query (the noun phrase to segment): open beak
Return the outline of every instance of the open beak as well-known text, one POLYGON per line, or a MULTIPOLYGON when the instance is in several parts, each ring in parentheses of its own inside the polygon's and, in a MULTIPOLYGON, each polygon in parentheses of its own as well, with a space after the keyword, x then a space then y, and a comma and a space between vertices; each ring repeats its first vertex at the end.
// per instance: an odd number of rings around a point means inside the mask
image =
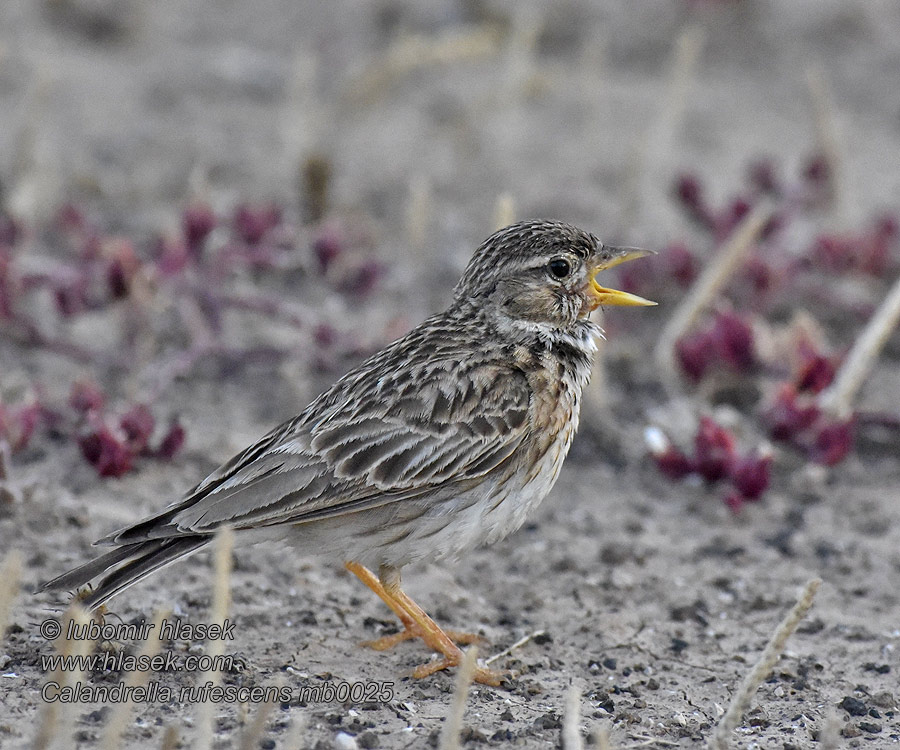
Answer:
POLYGON ((631 306, 653 306, 657 303, 633 294, 600 286, 595 279, 596 274, 625 262, 656 254, 654 251, 628 247, 620 248, 604 246, 604 250, 610 253, 611 257, 600 258, 589 268, 590 278, 590 286, 588 293, 592 309, 602 305, 631 306))

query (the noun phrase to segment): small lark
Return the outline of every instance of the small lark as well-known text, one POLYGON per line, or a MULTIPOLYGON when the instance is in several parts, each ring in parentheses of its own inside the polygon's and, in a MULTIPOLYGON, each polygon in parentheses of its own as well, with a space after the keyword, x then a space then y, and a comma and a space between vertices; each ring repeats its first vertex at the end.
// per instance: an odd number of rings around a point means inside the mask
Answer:
MULTIPOLYGON (((157 514, 100 540, 116 549, 45 584, 44 589, 71 589, 103 576, 83 604, 94 608, 149 574, 208 545, 219 526, 232 526, 238 539, 288 541, 304 554, 335 557, 374 591, 401 620, 405 630, 370 644, 381 650, 416 636, 444 657, 415 669, 418 678, 458 664, 462 653, 454 641, 468 642, 473 636, 445 632, 400 588, 402 566, 417 561, 456 557, 478 545, 495 542, 518 528, 554 485, 578 425, 581 392, 588 381, 600 330, 589 316, 599 305, 653 305, 641 297, 599 286, 594 275, 625 261, 646 256, 648 251, 605 246, 592 235, 564 223, 527 220, 496 232, 475 251, 447 310, 432 317, 340 379, 296 417, 278 427, 212 473, 178 501, 157 514)), ((501 674, 480 666, 475 679, 495 686, 501 674)))

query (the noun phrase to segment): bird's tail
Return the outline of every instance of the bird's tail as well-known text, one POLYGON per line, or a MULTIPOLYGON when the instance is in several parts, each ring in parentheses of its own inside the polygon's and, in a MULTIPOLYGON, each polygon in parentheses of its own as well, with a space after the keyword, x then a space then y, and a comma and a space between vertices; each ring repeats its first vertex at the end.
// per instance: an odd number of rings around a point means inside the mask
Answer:
POLYGON ((42 585, 39 590, 71 590, 87 584, 96 577, 105 574, 89 594, 81 600, 81 604, 88 609, 95 609, 120 592, 159 569, 200 549, 212 540, 212 536, 200 534, 148 540, 125 544, 42 585))

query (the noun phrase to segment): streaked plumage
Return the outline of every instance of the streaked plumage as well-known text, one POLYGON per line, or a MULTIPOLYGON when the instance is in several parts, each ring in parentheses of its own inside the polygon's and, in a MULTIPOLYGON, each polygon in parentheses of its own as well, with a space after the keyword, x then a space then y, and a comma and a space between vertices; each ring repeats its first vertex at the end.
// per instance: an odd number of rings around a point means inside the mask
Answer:
POLYGON ((379 570, 382 584, 392 593, 399 585, 399 569, 410 562, 457 555, 481 543, 497 541, 521 525, 529 509, 541 501, 553 486, 577 428, 580 396, 589 376, 599 330, 587 317, 598 304, 651 304, 639 298, 599 287, 592 279, 598 270, 645 253, 604 247, 595 237, 563 223, 536 221, 517 224, 495 233, 476 250, 446 311, 432 317, 340 379, 295 418, 279 426, 207 477, 177 502, 153 516, 100 540, 117 549, 48 583, 45 588, 73 588, 105 574, 84 602, 93 608, 151 572, 206 545, 220 526, 231 525, 239 540, 284 539, 306 554, 325 555, 379 570))

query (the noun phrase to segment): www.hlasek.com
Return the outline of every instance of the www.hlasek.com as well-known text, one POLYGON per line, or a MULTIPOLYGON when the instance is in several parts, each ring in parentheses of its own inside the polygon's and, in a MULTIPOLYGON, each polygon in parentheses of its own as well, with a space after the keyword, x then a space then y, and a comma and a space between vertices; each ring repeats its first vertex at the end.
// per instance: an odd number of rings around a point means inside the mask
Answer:
MULTIPOLYGON (((394 683, 373 681, 355 682, 326 682, 313 686, 246 686, 218 684, 211 680, 192 686, 174 687, 153 679, 142 684, 130 684, 126 681, 113 685, 95 685, 78 676, 112 672, 124 673, 145 672, 192 672, 203 673, 232 672, 244 661, 235 654, 178 653, 171 651, 131 654, 121 651, 104 651, 90 654, 59 653, 40 656, 43 673, 54 675, 41 688, 41 698, 48 703, 152 703, 242 702, 312 703, 329 702, 352 703, 388 702, 394 699, 394 683)), ((49 641, 64 635, 66 641, 103 641, 148 640, 155 634, 160 641, 234 640, 235 624, 226 619, 223 623, 191 625, 179 619, 162 621, 158 633, 154 633, 157 623, 76 623, 71 619, 64 628, 58 620, 48 619, 39 624, 41 635, 49 641)))

